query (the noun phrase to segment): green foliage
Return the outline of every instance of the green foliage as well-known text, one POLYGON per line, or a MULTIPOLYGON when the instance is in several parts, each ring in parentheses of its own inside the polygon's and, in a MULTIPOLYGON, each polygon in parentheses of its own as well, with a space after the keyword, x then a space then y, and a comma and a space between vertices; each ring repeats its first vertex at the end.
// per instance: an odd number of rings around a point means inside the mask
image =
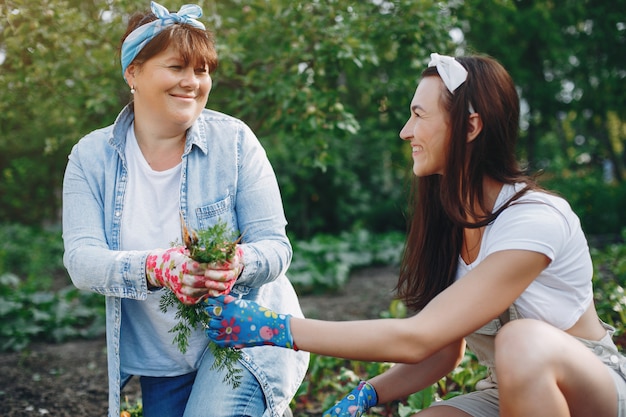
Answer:
POLYGON ((197 304, 187 305, 180 302, 172 291, 168 291, 161 297, 159 306, 161 311, 165 314, 171 307, 176 309, 175 319, 179 320, 177 324, 169 330, 175 334, 173 341, 177 346, 180 352, 185 353, 188 347, 188 339, 193 329, 197 328, 205 323, 207 318, 206 314, 201 303, 197 304))
MULTIPOLYGON (((611 127, 615 122, 614 115, 623 113, 626 102, 623 92, 624 75, 623 70, 626 66, 626 55, 613 53, 626 47, 626 29, 622 12, 626 7, 626 0, 606 1, 591 0, 554 2, 544 1, 477 0, 470 2, 457 2, 452 12, 459 19, 468 49, 490 54, 502 62, 511 74, 521 94, 525 110, 522 122, 523 155, 532 167, 544 168, 553 161, 565 161, 572 169, 577 165, 600 167, 606 160, 611 161, 616 179, 621 182, 625 176, 624 164, 626 133, 622 130, 617 136, 611 127), (588 151, 589 161, 583 162, 576 157, 588 151)), ((624 119, 617 117, 619 124, 624 124, 624 119)))
POLYGON ((560 176, 548 175, 539 177, 540 182, 546 187, 556 192, 567 200, 580 219, 584 231, 592 237, 602 235, 616 235, 626 224, 626 183, 606 182, 599 173, 585 170, 572 171, 564 170, 560 176))
POLYGON ((122 405, 121 410, 120 417, 143 417, 143 408, 141 400, 137 401, 135 404, 130 404, 127 397, 122 405))
MULTIPOLYGON (((324 411, 329 408, 343 397, 357 385, 360 380, 367 380, 389 369, 393 364, 382 362, 373 362, 353 361, 312 354, 308 372, 303 383, 293 401, 294 415, 304 415, 297 411, 305 411, 308 404, 321 404, 324 411)), ((476 382, 486 377, 486 368, 478 363, 475 356, 472 352, 467 351, 460 365, 447 376, 431 386, 421 391, 412 394, 403 401, 397 401, 390 404, 377 406, 368 411, 368 415, 375 416, 385 416, 389 415, 410 416, 427 407, 435 401, 441 399, 445 399, 472 391, 476 382)), ((402 302, 395 300, 391 303, 389 311, 381 312, 382 318, 404 317, 406 310, 397 306, 402 302), (401 315, 394 315, 398 310, 401 315)))
POLYGON ((0 351, 12 350, 17 351, 24 349, 34 340, 59 343, 66 340, 78 338, 91 338, 103 334, 105 325, 103 316, 104 308, 102 297, 94 294, 84 293, 71 286, 55 292, 47 291, 34 291, 30 288, 20 286, 19 278, 12 274, 6 273, 0 276, 0 340, 0 351))
MULTIPOLYGON (((352 361, 312 354, 308 371, 304 381, 300 387, 293 401, 295 410, 294 415, 299 415, 298 410, 314 403, 321 406, 323 410, 315 410, 317 415, 329 408, 342 398, 357 385, 359 381, 369 376, 377 375, 389 369, 392 364, 387 363, 352 361)), ((369 415, 381 415, 376 412, 384 407, 376 407, 371 410, 369 415)))
MULTIPOLYGON (((189 250, 191 258, 202 263, 222 263, 230 261, 234 256, 238 240, 236 232, 230 230, 227 223, 218 221, 214 226, 198 231, 190 230, 183 224, 183 235, 185 246, 189 250)), ((208 316, 204 309, 205 304, 201 302, 189 305, 181 303, 172 291, 167 291, 160 299, 160 309, 164 314, 171 306, 176 308, 175 318, 180 321, 169 331, 176 334, 173 341, 182 353, 186 353, 188 346, 188 339, 193 329, 208 325, 208 316)), ((217 370, 226 369, 225 382, 236 388, 240 385, 241 376, 241 369, 236 367, 236 363, 241 357, 241 351, 230 348, 222 348, 209 341, 209 347, 215 358, 212 368, 217 370)))
POLYGON ((123 6, 129 1, 111 2, 104 0, 79 1, 53 0, 43 3, 24 0, 4 0, 0 5, 0 139, 0 222, 17 220, 30 224, 38 224, 46 220, 55 220, 58 216, 60 187, 69 147, 79 138, 89 131, 111 122, 128 96, 120 79, 120 72, 115 49, 122 30, 123 6))
POLYGON ((308 240, 292 241, 294 256, 288 273, 290 280, 300 293, 332 291, 342 287, 347 281, 351 272, 356 268, 374 265, 398 265, 403 252, 404 242, 404 235, 398 232, 374 233, 363 230, 359 230, 352 232, 345 232, 338 236, 328 235, 318 235, 308 240))
MULTIPOLYGON (((104 309, 102 296, 62 286, 61 290, 51 289, 52 275, 59 277, 62 253, 61 238, 59 231, 50 231, 13 225, 3 225, 0 229, 3 244, 0 248, 0 331, 2 350, 24 350, 34 340, 57 342, 77 337, 93 337, 104 332, 104 309), (49 261, 24 262, 33 254, 45 254, 49 261), (38 287, 38 279, 43 279, 47 284, 38 287), (19 258, 22 262, 12 262, 19 258), (27 274, 33 278, 24 278, 27 274)), ((312 354, 308 373, 293 402, 294 415, 311 415, 311 404, 323 404, 326 409, 352 389, 360 379, 370 378, 388 369, 391 364, 349 361, 312 354)), ((626 279, 626 229, 621 233, 621 242, 592 249, 596 308, 602 320, 616 327, 616 342, 621 349, 625 348, 626 298, 624 291, 626 279)), ((294 260, 306 256, 314 264, 325 258, 330 272, 332 262, 347 262, 352 265, 367 266, 367 262, 378 263, 397 262, 397 257, 376 255, 381 252, 371 248, 387 246, 399 253, 399 237, 392 232, 389 236, 359 233, 342 237, 354 243, 343 247, 338 240, 328 236, 295 245, 294 260), (338 247, 356 253, 355 242, 362 246, 363 257, 355 261, 350 257, 337 256, 338 247)), ((477 381, 485 376, 485 368, 479 365, 471 352, 467 352, 460 366, 436 384, 410 396, 406 400, 383 407, 375 407, 369 415, 375 416, 390 415, 408 416, 428 406, 433 401, 469 392, 477 381)), ((388 311, 381 312, 381 317, 406 317, 406 308, 396 299, 390 305, 388 311)), ((125 404, 125 409, 133 416, 141 416, 141 402, 134 405, 125 404)), ((313 284, 302 284, 313 289, 313 284)))
POLYGON ((99 295, 81 291, 71 286, 62 264, 63 249, 60 231, 49 231, 17 225, 0 225, 0 341, 0 351, 24 349, 33 341, 59 342, 75 338, 92 338, 103 334, 105 329, 104 312, 104 299, 99 295))
POLYGON ((593 249, 592 254, 594 261, 594 284, 596 308, 601 319, 616 328, 616 335, 622 337, 618 337, 618 346, 623 349, 626 348, 626 340, 624 337, 624 326, 626 326, 626 296, 623 291, 626 286, 626 229, 624 229, 621 235, 622 239, 621 243, 614 243, 600 249, 593 249))
POLYGON ((250 124, 264 145, 277 173, 291 230, 298 238, 307 239, 319 233, 338 233, 354 226, 376 231, 403 230, 402 194, 409 168, 410 154, 397 135, 408 114, 408 107, 419 74, 427 62, 430 51, 451 51, 453 47, 448 31, 453 23, 439 2, 402 0, 383 2, 339 0, 322 2, 283 0, 273 1, 255 0, 245 1, 217 1, 208 20, 216 29, 221 60, 209 106, 238 116, 250 124))
MULTIPOLYGON (((203 21, 215 31, 221 64, 215 75, 209 106, 244 119, 259 135, 276 170, 292 232, 305 239, 319 232, 334 233, 357 226, 377 231, 400 230, 404 227, 402 194, 411 158, 397 135, 405 120, 417 76, 427 61, 429 51, 450 52, 453 47, 448 31, 453 23, 449 13, 439 2, 402 0, 387 2, 260 0, 197 1, 204 9, 203 21)), ((61 178, 70 146, 89 131, 111 123, 130 95, 121 76, 116 48, 130 11, 149 8, 149 0, 106 1, 48 0, 44 5, 24 0, 6 0, 0 7, 0 51, 5 52, 0 68, 0 219, 36 224, 58 218, 61 178)), ((165 7, 176 9, 181 5, 166 1, 165 7)))
POLYGON ((237 362, 239 361, 242 355, 240 350, 232 348, 223 348, 214 343, 210 342, 209 344, 209 348, 215 359, 211 367, 212 370, 220 370, 225 369, 226 373, 224 377, 223 382, 230 385, 234 390, 240 385, 242 376, 241 373, 241 369, 236 367, 237 362))
POLYGON ((226 222, 218 222, 214 225, 204 230, 189 232, 185 226, 183 232, 185 240, 185 246, 189 249, 191 258, 201 263, 223 263, 231 260, 235 253, 237 243, 239 242, 238 233, 230 230, 226 222))
POLYGON ((52 284, 52 276, 56 274, 66 274, 62 263, 63 247, 60 231, 55 229, 49 230, 25 226, 17 223, 9 224, 0 224, 0 274, 4 272, 10 272, 26 281, 21 285, 30 285, 41 290, 48 290, 52 284))
MULTIPOLYGON (((266 148, 280 183, 291 234, 303 240, 321 233, 336 234, 359 227, 378 233, 404 229, 405 188, 410 176, 410 153, 397 136, 408 114, 408 103, 430 52, 450 53, 470 51, 489 53, 504 63, 518 86, 524 103, 520 156, 532 168, 541 168, 558 177, 584 176, 610 162, 615 182, 625 182, 626 123, 622 116, 626 96, 621 93, 626 56, 615 52, 625 48, 626 32, 622 15, 626 0, 604 2, 595 0, 555 2, 486 0, 445 2, 402 0, 382 1, 198 0, 204 11, 203 21, 215 32, 221 65, 215 73, 209 106, 241 118, 253 128, 266 148), (453 42, 449 30, 463 34, 462 41, 453 42)), ((0 5, 0 222, 15 221, 34 225, 59 219, 61 179, 71 145, 88 132, 111 123, 130 96, 120 73, 117 46, 130 12, 149 8, 146 0, 49 0, 42 4, 25 0, 4 0, 0 5)), ((580 202, 587 206, 615 206, 614 214, 626 212, 618 194, 608 193, 609 200, 580 202)), ((613 230, 624 228, 624 218, 617 214, 603 228, 613 230)), ((177 9, 181 4, 165 2, 166 7, 177 9)), ((595 213, 590 222, 599 227, 595 213)))

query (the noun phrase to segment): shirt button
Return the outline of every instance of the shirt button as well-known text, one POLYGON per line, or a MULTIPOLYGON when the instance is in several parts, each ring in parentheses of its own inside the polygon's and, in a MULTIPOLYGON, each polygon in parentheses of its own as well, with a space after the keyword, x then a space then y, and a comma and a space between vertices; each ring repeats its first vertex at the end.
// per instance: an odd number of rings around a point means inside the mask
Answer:
POLYGON ((122 212, 118 211, 116 213, 115 211, 115 216, 118 217, 122 214, 120 213, 122 212))
POLYGON ((610 357, 610 361, 615 364, 619 362, 619 359, 617 355, 611 355, 610 357))

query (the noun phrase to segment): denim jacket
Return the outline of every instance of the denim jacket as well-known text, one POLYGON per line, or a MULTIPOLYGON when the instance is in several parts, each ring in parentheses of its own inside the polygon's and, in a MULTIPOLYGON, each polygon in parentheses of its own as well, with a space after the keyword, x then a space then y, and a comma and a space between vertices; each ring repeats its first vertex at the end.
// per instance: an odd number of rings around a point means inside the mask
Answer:
MULTIPOLYGON (((198 230, 213 226, 219 219, 243 234, 244 270, 231 293, 257 302, 270 308, 297 316, 302 316, 297 296, 285 273, 291 261, 292 249, 285 232, 286 221, 276 178, 264 150, 255 135, 242 121, 221 113, 205 109, 187 133, 183 156, 180 189, 180 206, 184 220, 189 227, 198 230)), ((82 289, 96 292, 106 296, 106 324, 109 388, 109 417, 118 417, 120 412, 120 389, 124 381, 120 371, 120 354, 121 298, 146 299, 148 292, 145 275, 145 262, 149 251, 120 251, 120 230, 128 175, 124 152, 126 133, 134 118, 132 102, 121 111, 113 125, 92 132, 81 139, 73 148, 69 157, 63 184, 63 215, 64 263, 75 286, 82 289)), ((278 416, 295 394, 306 373, 309 357, 307 353, 272 347, 243 348, 243 363, 258 379, 266 397, 267 409, 265 416, 278 416)))

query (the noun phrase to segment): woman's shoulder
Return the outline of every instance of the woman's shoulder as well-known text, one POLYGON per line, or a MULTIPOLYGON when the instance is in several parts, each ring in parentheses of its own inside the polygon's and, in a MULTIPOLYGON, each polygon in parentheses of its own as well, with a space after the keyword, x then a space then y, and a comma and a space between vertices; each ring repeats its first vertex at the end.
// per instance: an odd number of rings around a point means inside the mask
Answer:
MULTIPOLYGON (((494 223, 507 223, 512 222, 523 224, 527 227, 549 230, 560 225, 566 229, 572 229, 572 227, 579 227, 580 221, 568 202, 564 197, 550 191, 542 189, 534 189, 526 192, 519 198, 511 203, 501 214, 494 223)), ((514 186, 504 186, 509 188, 503 191, 510 199, 518 191, 523 190, 524 186, 518 184, 514 186)))
POLYGON ((245 143, 252 143, 256 142, 256 136, 248 125, 242 120, 230 115, 214 110, 208 109, 204 109, 191 129, 191 136, 201 143, 206 141, 207 147, 215 143, 232 142, 232 138, 236 138, 238 142, 242 141, 245 143))
POLYGON ((245 125, 245 123, 240 119, 225 113, 216 110, 205 108, 199 116, 199 120, 205 123, 211 124, 212 123, 222 124, 245 125))
POLYGON ((109 149, 111 149, 110 140, 112 136, 113 126, 112 125, 97 129, 96 129, 88 133, 77 141, 73 148, 72 153, 82 152, 86 152, 90 154, 95 154, 105 152, 109 149))
MULTIPOLYGON (((520 206, 531 210, 536 209, 540 210, 553 208, 559 211, 570 212, 571 208, 567 200, 562 196, 552 191, 541 188, 535 188, 527 191, 517 199, 511 202, 511 207, 520 206), (528 205, 520 203, 529 203, 528 205)), ((515 184, 505 184, 498 199, 497 205, 500 205, 511 200, 517 193, 525 188, 526 184, 521 183, 515 184)))
POLYGON ((550 207, 564 214, 569 214, 573 212, 569 203, 566 198, 560 195, 555 192, 543 189, 537 189, 526 192, 519 200, 521 202, 538 203, 537 208, 546 208, 546 206, 550 207))
POLYGON ((76 145, 79 147, 86 147, 90 149, 112 149, 112 146, 118 146, 123 142, 122 138, 125 138, 126 133, 134 118, 133 113, 133 108, 132 103, 123 108, 117 116, 113 123, 98 129, 93 130, 81 138, 76 145))

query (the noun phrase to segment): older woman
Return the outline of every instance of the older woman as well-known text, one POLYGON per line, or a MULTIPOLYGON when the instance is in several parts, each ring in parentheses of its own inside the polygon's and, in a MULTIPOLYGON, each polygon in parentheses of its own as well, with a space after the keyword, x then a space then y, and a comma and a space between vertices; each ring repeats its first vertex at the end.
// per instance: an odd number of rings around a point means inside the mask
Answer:
POLYGON ((282 416, 306 373, 309 355, 270 347, 245 350, 237 366, 242 377, 237 389, 223 382, 225 371, 213 368, 214 360, 203 328, 192 329, 185 354, 178 350, 170 330, 176 323, 175 311, 161 312, 158 302, 169 289, 184 303, 198 303, 210 295, 229 293, 302 316, 297 297, 285 274, 293 252, 285 232, 286 221, 274 172, 256 136, 241 120, 205 108, 212 85, 211 75, 218 63, 212 35, 198 19, 202 15, 200 7, 188 4, 175 14, 152 1, 151 12, 136 14, 131 18, 121 44, 122 71, 133 98, 112 125, 87 134, 72 148, 63 183, 63 231, 66 267, 76 287, 97 292, 106 296, 108 365, 109 369, 109 417, 120 416, 120 390, 132 375, 140 378, 144 416, 282 416), (182 240, 182 224, 200 231, 220 222, 243 234, 231 263, 201 264, 190 259, 184 247, 171 245, 182 240))

